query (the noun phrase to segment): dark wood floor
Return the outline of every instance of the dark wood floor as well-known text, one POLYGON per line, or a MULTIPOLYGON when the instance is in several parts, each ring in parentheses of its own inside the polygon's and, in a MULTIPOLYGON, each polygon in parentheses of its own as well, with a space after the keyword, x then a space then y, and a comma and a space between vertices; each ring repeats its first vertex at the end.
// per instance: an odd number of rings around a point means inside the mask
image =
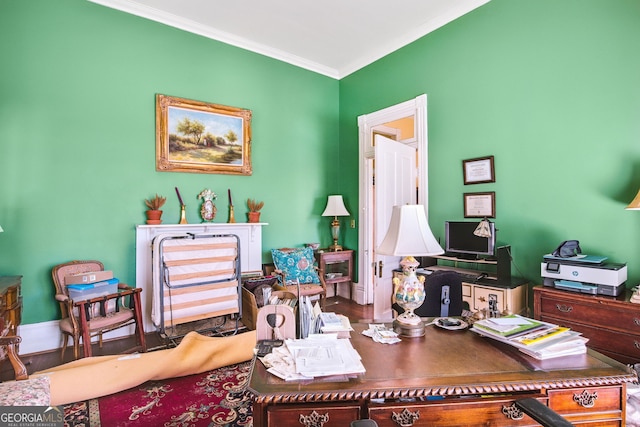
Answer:
MULTIPOLYGON (((333 312, 347 316, 351 322, 356 322, 362 319, 371 319, 373 316, 373 306, 356 304, 345 298, 339 297, 327 298, 325 312, 333 312)), ((22 361, 26 366, 29 374, 47 369, 73 360, 73 347, 68 347, 65 354, 65 359, 63 362, 60 357, 60 350, 50 351, 37 354, 32 354, 21 356, 22 361)), ((117 354, 125 352, 135 344, 135 337, 105 341, 101 349, 95 344, 92 349, 93 355, 97 355, 117 354)), ((156 333, 149 333, 144 336, 149 350, 162 348, 166 348, 166 344, 162 338, 156 333)), ((0 381, 13 380, 14 374, 9 361, 3 361, 0 367, 0 381)))

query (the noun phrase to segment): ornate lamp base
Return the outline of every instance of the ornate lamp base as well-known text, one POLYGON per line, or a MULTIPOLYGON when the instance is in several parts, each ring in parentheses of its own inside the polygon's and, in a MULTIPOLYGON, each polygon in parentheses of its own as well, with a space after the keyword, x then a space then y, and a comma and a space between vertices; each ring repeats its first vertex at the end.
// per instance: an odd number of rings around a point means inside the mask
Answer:
POLYGON ((334 252, 341 251, 343 250, 342 246, 338 244, 339 237, 340 233, 340 223, 337 219, 337 217, 335 217, 331 224, 331 230, 333 241, 333 245, 329 245, 329 251, 334 252))
POLYGON ((329 246, 329 251, 332 252, 342 251, 343 249, 344 248, 340 245, 336 244, 329 246))
POLYGON ((402 260, 401 265, 403 269, 403 276, 393 278, 395 302, 406 311, 398 316, 394 322, 394 330, 400 335, 407 337, 417 337, 425 335, 424 323, 421 318, 414 313, 414 309, 420 307, 424 301, 425 297, 423 282, 425 277, 416 277, 416 269, 419 264, 414 257, 409 256, 402 260))
POLYGON ((417 324, 408 324, 400 322, 397 319, 393 321, 393 327, 395 332, 404 337, 412 338, 421 337, 425 335, 425 330, 424 321, 417 324))

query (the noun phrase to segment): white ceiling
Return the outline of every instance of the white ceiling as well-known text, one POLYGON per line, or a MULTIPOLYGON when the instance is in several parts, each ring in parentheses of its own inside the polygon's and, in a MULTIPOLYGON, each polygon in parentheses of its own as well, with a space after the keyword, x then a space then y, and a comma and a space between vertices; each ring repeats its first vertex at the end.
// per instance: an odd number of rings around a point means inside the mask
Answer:
POLYGON ((408 44, 486 3, 490 0, 300 0, 88 0, 102 5, 149 19, 277 59, 338 79, 347 75, 408 44))

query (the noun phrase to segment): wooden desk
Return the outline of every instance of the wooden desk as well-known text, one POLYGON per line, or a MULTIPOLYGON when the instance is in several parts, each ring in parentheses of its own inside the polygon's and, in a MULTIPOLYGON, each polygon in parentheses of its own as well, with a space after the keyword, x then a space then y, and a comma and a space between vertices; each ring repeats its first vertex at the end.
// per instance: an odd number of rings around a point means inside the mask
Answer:
POLYGON ((507 347, 503 348, 490 339, 480 337, 470 331, 449 331, 429 326, 424 337, 407 339, 395 345, 379 344, 360 334, 368 325, 355 323, 350 339, 362 358, 367 373, 349 378, 286 382, 266 372, 261 362, 254 363, 248 388, 254 397, 253 414, 255 427, 289 427, 303 425, 317 427, 348 426, 350 421, 363 418, 373 418, 381 427, 402 425, 391 419, 404 417, 406 426, 426 427, 478 425, 509 426, 537 425, 533 420, 515 408, 514 401, 526 397, 536 398, 572 422, 588 422, 594 425, 625 426, 626 383, 636 380, 635 374, 628 367, 591 350, 584 355, 537 361, 507 347))

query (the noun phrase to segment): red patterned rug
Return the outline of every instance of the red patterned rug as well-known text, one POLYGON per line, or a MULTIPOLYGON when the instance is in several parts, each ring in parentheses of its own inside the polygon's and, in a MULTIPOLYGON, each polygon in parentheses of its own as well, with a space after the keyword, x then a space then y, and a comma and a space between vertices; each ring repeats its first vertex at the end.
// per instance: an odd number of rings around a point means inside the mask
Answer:
POLYGON ((151 381, 134 388, 96 399, 64 405, 65 426, 84 427, 197 427, 203 426, 214 427, 252 427, 251 399, 245 389, 250 374, 251 362, 244 362, 200 374, 160 381, 151 381))

